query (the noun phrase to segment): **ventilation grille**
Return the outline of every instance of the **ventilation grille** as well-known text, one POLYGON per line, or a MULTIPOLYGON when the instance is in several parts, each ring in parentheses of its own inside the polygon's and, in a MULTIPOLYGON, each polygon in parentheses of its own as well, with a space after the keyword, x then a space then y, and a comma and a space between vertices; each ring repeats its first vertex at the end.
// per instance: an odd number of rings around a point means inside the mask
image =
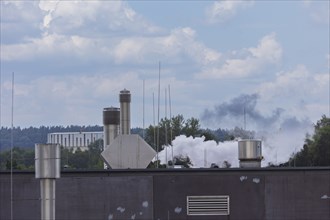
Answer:
POLYGON ((229 215, 229 196, 187 196, 187 215, 229 215))

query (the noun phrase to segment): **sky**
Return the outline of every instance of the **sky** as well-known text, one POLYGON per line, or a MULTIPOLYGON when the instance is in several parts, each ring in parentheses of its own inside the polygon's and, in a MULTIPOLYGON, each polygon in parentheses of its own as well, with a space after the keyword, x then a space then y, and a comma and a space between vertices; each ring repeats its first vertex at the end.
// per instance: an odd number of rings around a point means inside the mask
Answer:
POLYGON ((256 1, 251 0, 237 1, 94 1, 1 1, 1 126, 10 126, 12 105, 14 110, 13 125, 21 127, 63 125, 102 125, 102 109, 109 106, 119 107, 118 93, 124 89, 130 90, 132 95, 131 112, 133 127, 149 126, 157 116, 158 100, 160 108, 160 118, 181 114, 186 118, 194 117, 200 119, 202 126, 214 129, 240 127, 264 132, 310 126, 324 115, 330 115, 329 64, 329 1, 256 1), (14 106, 12 102, 12 73, 14 73, 14 106), (160 72, 160 99, 158 99, 158 80, 159 68, 160 72))

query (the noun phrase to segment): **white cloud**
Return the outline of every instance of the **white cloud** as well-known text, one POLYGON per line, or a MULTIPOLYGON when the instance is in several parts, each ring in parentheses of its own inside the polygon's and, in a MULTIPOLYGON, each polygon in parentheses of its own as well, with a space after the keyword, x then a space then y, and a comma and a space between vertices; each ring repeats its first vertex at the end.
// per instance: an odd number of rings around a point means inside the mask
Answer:
MULTIPOLYGON (((102 74, 74 76, 70 75, 64 76, 51 76, 40 77, 34 80, 23 82, 19 82, 15 83, 15 115, 16 125, 21 126, 30 126, 46 124, 74 124, 78 121, 83 124, 101 124, 101 109, 113 105, 117 106, 119 104, 118 95, 122 89, 127 88, 134 94, 133 96, 135 99, 142 83, 137 74, 132 72, 122 72, 114 74, 102 74), (24 124, 24 121, 29 121, 30 124, 24 124)), ((11 82, 8 80, 2 82, 2 104, 5 106, 10 106, 11 100, 11 82)), ((2 123, 10 125, 9 118, 3 118, 2 123)), ((10 108, 3 108, 3 113, 7 114, 10 108)), ((16 77, 18 81, 23 77, 17 73, 16 77)))
POLYGON ((249 48, 249 50, 254 58, 267 61, 270 63, 275 63, 279 62, 282 56, 282 49, 280 44, 276 41, 276 37, 274 33, 273 33, 262 38, 259 44, 256 48, 249 48))
POLYGON ((34 1, 2 1, 0 2, 1 6, 1 16, 2 22, 10 21, 11 22, 23 22, 27 24, 33 22, 31 23, 38 21, 41 17, 41 13, 37 10, 37 6, 38 2, 34 1))
MULTIPOLYGON (((202 78, 230 78, 245 77, 259 73, 261 69, 267 65, 272 64, 276 64, 280 62, 282 57, 282 48, 278 41, 277 43, 276 37, 274 33, 264 36, 260 41, 257 47, 253 47, 249 48, 243 50, 242 54, 247 54, 242 58, 230 58, 226 59, 223 63, 217 66, 207 67, 201 73, 196 76, 202 78)), ((236 51, 231 54, 236 55, 237 53, 236 51)))
POLYGON ((39 8, 44 12, 43 25, 43 29, 48 32, 55 32, 64 35, 69 35, 73 33, 84 36, 112 35, 115 31, 118 35, 123 32, 130 32, 144 34, 151 34, 159 31, 161 29, 146 21, 142 16, 138 14, 126 3, 122 1, 40 1, 39 8))
POLYGON ((118 45, 114 49, 114 57, 117 62, 145 62, 150 59, 156 57, 164 57, 173 62, 177 62, 183 57, 190 59, 198 63, 202 64, 206 64, 211 63, 216 61, 220 58, 221 54, 213 49, 208 48, 204 45, 195 39, 195 31, 188 27, 183 28, 178 28, 173 30, 167 35, 156 37, 144 37, 126 38, 122 39, 118 45))
POLYGON ((202 65, 216 62, 220 58, 221 54, 213 49, 208 48, 203 44, 199 42, 195 39, 195 31, 189 27, 173 29, 168 35, 152 36, 125 37, 120 39, 116 38, 92 38, 76 35, 45 34, 40 38, 26 39, 24 43, 3 45, 2 47, 1 60, 7 61, 14 60, 32 60, 38 58, 49 58, 66 56, 71 57, 76 57, 85 60, 102 60, 107 62, 111 61, 118 64, 125 63, 146 63, 155 62, 155 59, 165 59, 169 62, 176 63, 185 59, 189 59, 202 65))
POLYGON ((40 38, 30 38, 21 43, 15 44, 6 44, 2 46, 1 60, 7 61, 16 60, 33 60, 37 58, 45 58, 46 55, 50 58, 55 55, 60 56, 71 54, 72 55, 80 55, 83 53, 85 56, 92 49, 97 49, 101 50, 91 39, 87 39, 79 36, 66 36, 55 34, 50 34, 48 35, 44 35, 40 38))
MULTIPOLYGON (((166 32, 148 22, 140 15, 135 12, 127 3, 120 1, 112 1, 108 2, 100 1, 42 1, 31 4, 8 4, 18 11, 25 11, 26 7, 35 9, 33 11, 38 11, 39 15, 34 21, 28 20, 40 27, 38 36, 22 36, 19 42, 6 43, 1 45, 1 61, 21 61, 41 59, 50 59, 67 57, 80 59, 84 61, 89 60, 94 60, 110 62, 118 64, 127 63, 147 63, 165 59, 168 62, 178 63, 187 59, 202 64, 208 64, 217 61, 221 55, 219 52, 207 47, 196 39, 196 34, 194 29, 188 27, 178 28, 166 32)), ((10 14, 6 14, 3 17, 9 20, 10 14)), ((22 16, 21 20, 25 20, 22 16)))
POLYGON ((328 101, 329 77, 328 73, 312 73, 303 65, 298 65, 292 70, 278 73, 274 81, 261 84, 256 91, 260 96, 262 103, 283 103, 280 105, 285 106, 286 112, 299 118, 304 118, 308 114, 311 120, 318 120, 322 114, 327 114, 328 108, 327 99, 328 101))
POLYGON ((1 12, 0 14, 1 26, 0 24, 1 32, 1 44, 8 43, 18 42, 23 38, 27 36, 35 36, 39 34, 39 22, 42 18, 42 14, 37 6, 38 2, 34 1, 0 1, 1 12))
POLYGON ((213 23, 224 22, 236 15, 237 11, 245 8, 250 7, 254 4, 253 0, 238 1, 230 0, 225 0, 223 1, 217 1, 212 4, 212 6, 210 6, 206 9, 206 13, 207 19, 209 23, 213 23))
POLYGON ((327 78, 327 74, 311 74, 308 70, 304 65, 299 65, 291 71, 284 72, 278 73, 274 82, 270 82, 264 83, 259 87, 258 92, 263 98, 270 99, 274 97, 286 97, 286 99, 290 99, 290 97, 301 98, 303 99, 309 97, 307 96, 312 96, 321 94, 326 88, 328 84, 327 78))
POLYGON ((329 10, 329 6, 330 2, 328 1, 318 1, 307 0, 303 1, 303 4, 306 9, 307 10, 310 17, 313 21, 320 24, 324 24, 329 25, 330 19, 329 15, 330 11, 329 10))

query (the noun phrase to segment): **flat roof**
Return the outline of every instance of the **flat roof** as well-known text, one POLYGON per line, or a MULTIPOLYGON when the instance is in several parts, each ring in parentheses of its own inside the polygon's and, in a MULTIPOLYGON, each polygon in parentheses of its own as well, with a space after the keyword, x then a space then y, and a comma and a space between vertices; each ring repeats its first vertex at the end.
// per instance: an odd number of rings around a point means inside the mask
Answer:
MULTIPOLYGON (((102 169, 93 170, 87 169, 62 169, 60 173, 64 175, 77 174, 125 174, 130 175, 135 174, 139 175, 150 174, 161 174, 161 175, 173 173, 179 173, 183 174, 185 173, 189 174, 200 173, 198 174, 205 173, 217 173, 240 172, 261 172, 259 173, 268 172, 301 172, 316 171, 320 171, 329 172, 330 176, 330 167, 267 167, 263 168, 182 168, 176 169, 172 168, 136 169, 110 169, 106 170, 102 169)), ((22 170, 14 170, 12 174, 34 174, 36 171, 22 170)), ((5 170, 1 171, 0 170, 0 174, 9 174, 12 172, 5 170)))

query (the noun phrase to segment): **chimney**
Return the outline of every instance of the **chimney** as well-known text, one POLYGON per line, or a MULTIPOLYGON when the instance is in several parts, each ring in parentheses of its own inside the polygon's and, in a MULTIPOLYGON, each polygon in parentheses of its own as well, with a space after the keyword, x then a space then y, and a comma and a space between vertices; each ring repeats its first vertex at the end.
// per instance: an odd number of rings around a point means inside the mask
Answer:
POLYGON ((41 204, 41 220, 55 220, 55 194, 56 196, 55 189, 55 180, 60 177, 60 144, 35 144, 35 177, 40 179, 41 204))
POLYGON ((104 148, 106 148, 110 146, 110 145, 117 136, 119 134, 120 122, 120 110, 119 108, 111 107, 109 108, 104 108, 103 111, 103 120, 104 144, 104 148))
POLYGON ((120 116, 121 132, 122 136, 124 134, 130 134, 130 108, 131 96, 130 91, 129 91, 125 89, 121 91, 120 92, 119 96, 120 104, 120 116))
POLYGON ((261 140, 258 140, 247 139, 243 140, 238 141, 238 148, 239 160, 240 160, 239 164, 240 168, 260 168, 261 166, 261 160, 263 159, 262 152, 262 144, 261 140))

